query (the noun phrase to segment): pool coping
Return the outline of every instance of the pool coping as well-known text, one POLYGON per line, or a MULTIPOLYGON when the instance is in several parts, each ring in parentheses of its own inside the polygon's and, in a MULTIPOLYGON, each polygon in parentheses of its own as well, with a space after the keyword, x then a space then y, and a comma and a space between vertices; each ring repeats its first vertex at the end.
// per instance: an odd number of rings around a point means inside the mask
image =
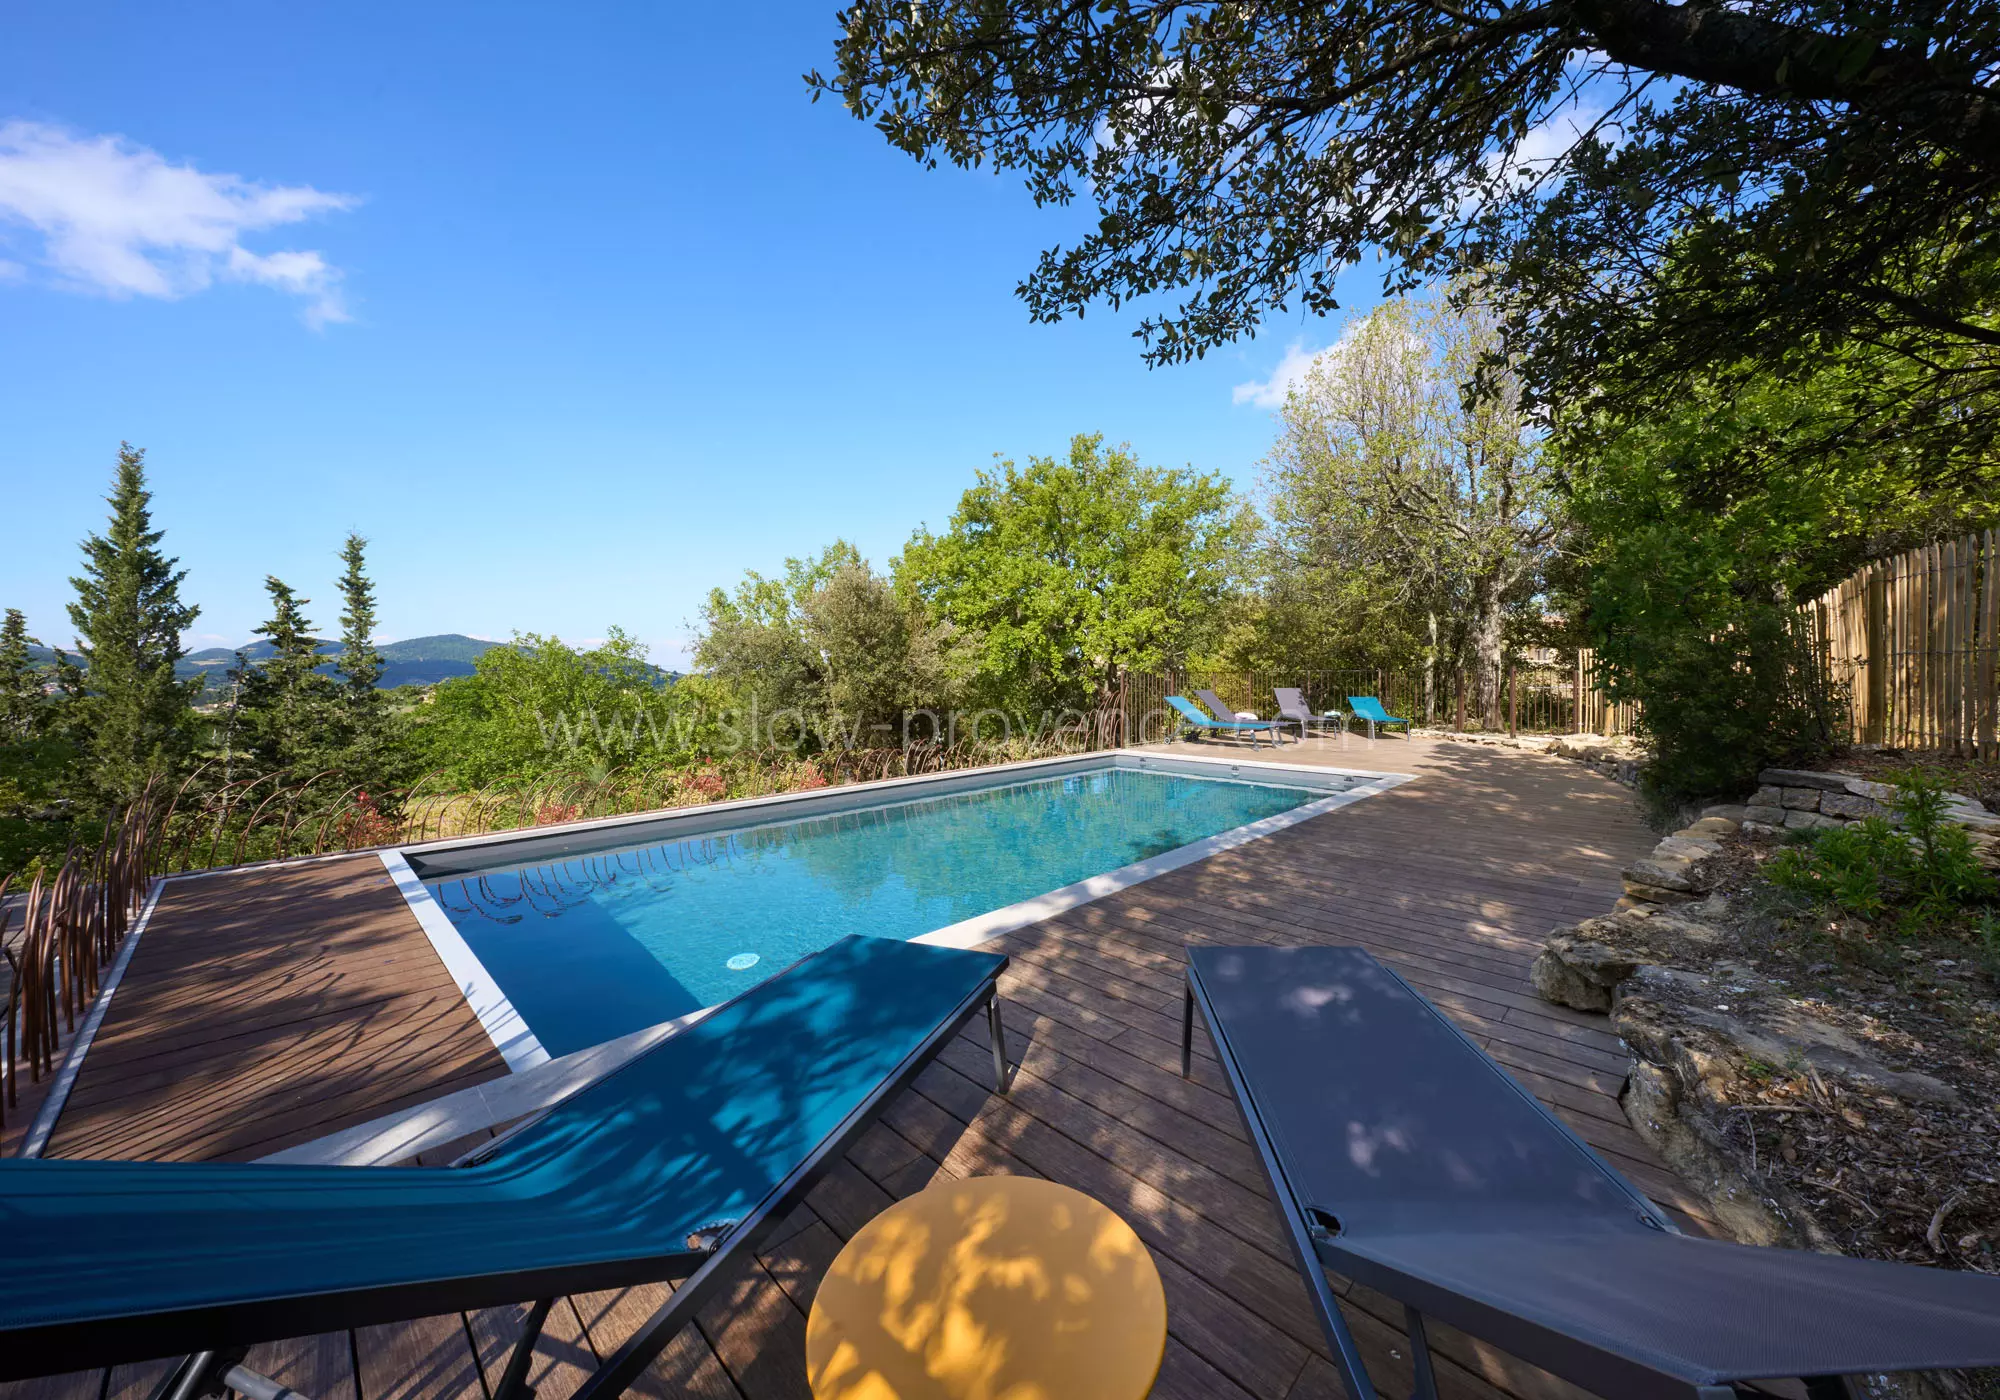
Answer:
MULTIPOLYGON (((913 937, 908 942, 971 949, 1005 934, 1408 783, 1417 775, 1287 763, 1223 755, 1161 754, 1141 749, 1120 748, 711 804, 417 844, 378 852, 381 862, 513 1075, 588 1054, 602 1046, 586 1047, 554 1060, 460 933, 405 855, 556 841, 649 824, 665 825, 689 835, 767 825, 769 821, 731 819, 774 811, 776 822, 895 805, 925 791, 994 786, 996 775, 1059 776, 1064 769, 1128 766, 1139 769, 1227 768, 1234 775, 1350 778, 1367 780, 1303 805, 913 937)), ((689 1025, 713 1008, 703 1008, 661 1026, 689 1025)), ((646 1028, 617 1039, 638 1044, 646 1028)), ((420 1106, 391 1118, 422 1112, 420 1106)))

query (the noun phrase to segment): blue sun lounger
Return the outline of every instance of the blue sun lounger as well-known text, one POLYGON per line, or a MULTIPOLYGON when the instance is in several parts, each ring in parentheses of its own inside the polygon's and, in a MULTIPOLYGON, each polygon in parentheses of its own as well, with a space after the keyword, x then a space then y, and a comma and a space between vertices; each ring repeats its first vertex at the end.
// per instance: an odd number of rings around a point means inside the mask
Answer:
POLYGON ((1165 702, 1177 711, 1186 725, 1202 733, 1223 733, 1249 737, 1254 745, 1259 735, 1268 735, 1275 748, 1278 725, 1275 721, 1247 721, 1230 718, 1226 720, 1212 719, 1183 696, 1167 696, 1165 702))
POLYGON ((1374 739, 1377 726, 1400 725, 1404 727, 1406 740, 1409 736, 1410 720, 1387 714, 1378 698, 1370 696, 1348 696, 1349 704, 1354 718, 1367 721, 1369 738, 1374 739))
POLYGON ((1349 1400, 1375 1400, 1376 1391, 1327 1278, 1329 1269, 1403 1303, 1418 1400, 1436 1397, 1425 1322, 1440 1320, 1602 1396, 1626 1400, 1733 1400, 1735 1381, 1803 1378, 1809 1397, 1847 1397, 1846 1375, 2000 1365, 2000 1277, 1689 1237, 1397 975, 1358 947, 1189 947, 1182 1072, 1190 1064, 1194 1012, 1199 1009, 1248 1130, 1349 1400))
POLYGON ((271 1383, 240 1367, 249 1344, 537 1299, 494 1400, 524 1400, 534 1342, 553 1300, 566 1294, 684 1278, 667 1303, 581 1386, 581 1400, 608 1400, 631 1384, 712 1294, 728 1261, 756 1248, 897 1093, 971 1018, 986 1010, 1001 1092, 1006 1079, 995 983, 1008 961, 999 955, 852 935, 769 979, 451 1169, 39 1160, 0 1160, 0 1381, 191 1353, 158 1394, 180 1400, 232 1389, 269 1396, 271 1383))

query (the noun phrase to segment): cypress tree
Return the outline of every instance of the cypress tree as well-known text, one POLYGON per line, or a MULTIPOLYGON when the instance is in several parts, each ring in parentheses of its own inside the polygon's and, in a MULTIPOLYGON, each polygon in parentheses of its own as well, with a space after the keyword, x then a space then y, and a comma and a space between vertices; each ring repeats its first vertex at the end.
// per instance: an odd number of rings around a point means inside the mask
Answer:
POLYGON ((374 585, 366 570, 366 538, 350 531, 341 553, 343 568, 339 582, 342 599, 342 650, 335 666, 341 677, 342 749, 338 759, 345 783, 374 795, 378 801, 396 766, 388 732, 391 717, 385 697, 377 688, 385 668, 384 659, 372 642, 377 617, 374 585))
POLYGON ((84 574, 71 579, 78 600, 67 607, 88 673, 82 720, 90 781, 100 794, 117 801, 135 794, 151 774, 170 770, 192 745, 194 724, 189 702, 196 684, 177 680, 173 668, 182 655, 181 634, 197 617, 200 609, 180 603, 179 587, 186 574, 158 549, 163 533, 152 528, 142 451, 121 442, 108 531, 84 540, 84 574))
POLYGON ((331 734, 333 682, 317 672, 319 643, 303 610, 310 600, 298 597, 291 587, 273 575, 264 581, 272 602, 272 617, 254 631, 270 643, 273 653, 242 677, 238 708, 253 732, 254 753, 267 769, 304 767, 322 760, 338 737, 331 734))
POLYGON ((358 709, 372 704, 377 698, 376 687, 384 671, 384 659, 371 642, 376 623, 376 603, 373 584, 366 572, 365 549, 367 542, 363 536, 350 531, 341 554, 343 570, 339 583, 343 604, 342 620, 342 651, 337 666, 343 680, 349 704, 358 709))
POLYGON ((28 648, 40 643, 27 634, 25 616, 19 609, 8 608, 0 628, 0 741, 19 744, 40 735, 47 706, 43 672, 33 664, 28 648))

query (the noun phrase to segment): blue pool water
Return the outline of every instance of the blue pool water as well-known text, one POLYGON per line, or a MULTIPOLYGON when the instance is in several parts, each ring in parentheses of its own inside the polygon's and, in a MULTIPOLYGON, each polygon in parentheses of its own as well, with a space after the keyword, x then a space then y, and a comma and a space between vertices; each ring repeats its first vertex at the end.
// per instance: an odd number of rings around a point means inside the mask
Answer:
POLYGON ((560 1055, 724 1000, 850 932, 905 940, 1322 798, 1343 784, 1294 787, 1109 768, 854 811, 427 880, 426 886, 551 1055, 560 1055))

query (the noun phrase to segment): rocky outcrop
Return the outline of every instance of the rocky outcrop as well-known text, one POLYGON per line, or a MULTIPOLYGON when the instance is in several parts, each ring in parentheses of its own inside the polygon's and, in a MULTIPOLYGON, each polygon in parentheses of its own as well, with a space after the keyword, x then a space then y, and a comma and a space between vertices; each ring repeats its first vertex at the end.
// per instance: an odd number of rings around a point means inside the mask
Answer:
POLYGON ((1551 934, 1531 968, 1531 980, 1545 1000, 1582 1010, 1609 1012, 1614 1006, 1619 988, 1642 968, 1691 961, 1712 954, 1719 936, 1716 927, 1702 918, 1706 906, 1691 903, 1674 910, 1640 907, 1585 921, 1551 934))
POLYGON ((1660 840, 1649 855, 1622 870, 1624 896, 1617 907, 1624 909, 1666 906, 1687 903, 1708 891, 1701 863, 1721 852, 1721 838, 1737 831, 1740 822, 1731 815, 1735 808, 1711 807, 1698 820, 1660 840))

